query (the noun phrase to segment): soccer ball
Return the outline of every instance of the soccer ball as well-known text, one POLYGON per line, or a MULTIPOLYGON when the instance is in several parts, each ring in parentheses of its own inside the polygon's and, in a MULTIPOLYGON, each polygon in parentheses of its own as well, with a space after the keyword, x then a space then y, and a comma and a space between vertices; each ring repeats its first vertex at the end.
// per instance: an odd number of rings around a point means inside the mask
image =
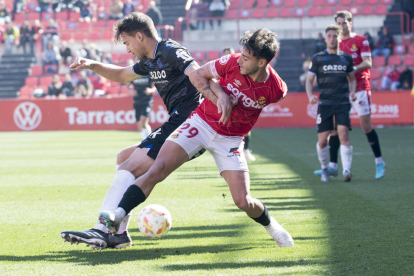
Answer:
POLYGON ((138 219, 138 227, 142 234, 149 238, 154 239, 162 238, 166 234, 168 233, 171 228, 172 224, 172 220, 170 212, 164 207, 160 205, 156 204, 152 204, 143 208, 139 214, 138 219))

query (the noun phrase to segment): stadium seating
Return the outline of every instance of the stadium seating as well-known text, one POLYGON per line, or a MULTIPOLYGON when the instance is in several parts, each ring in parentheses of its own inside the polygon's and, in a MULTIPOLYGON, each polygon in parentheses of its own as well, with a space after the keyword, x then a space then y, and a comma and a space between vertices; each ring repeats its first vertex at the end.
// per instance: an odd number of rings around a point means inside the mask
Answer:
POLYGON ((220 55, 219 52, 220 51, 208 51, 207 54, 207 60, 213 60, 218 59, 220 55))
POLYGON ((399 56, 390 56, 388 59, 388 65, 397 65, 397 66, 401 65, 401 57, 399 56))
POLYGON ((402 55, 406 54, 406 49, 404 45, 398 45, 394 46, 393 54, 396 55, 402 55))
POLYGON ((405 56, 403 59, 403 64, 406 65, 413 66, 414 64, 414 56, 405 56))
POLYGON ((380 56, 378 57, 373 57, 373 66, 376 67, 380 67, 385 66, 386 62, 386 60, 384 56, 380 56))
POLYGON ((376 68, 372 68, 371 71, 371 79, 376 80, 374 79, 379 79, 380 77, 380 69, 376 68))

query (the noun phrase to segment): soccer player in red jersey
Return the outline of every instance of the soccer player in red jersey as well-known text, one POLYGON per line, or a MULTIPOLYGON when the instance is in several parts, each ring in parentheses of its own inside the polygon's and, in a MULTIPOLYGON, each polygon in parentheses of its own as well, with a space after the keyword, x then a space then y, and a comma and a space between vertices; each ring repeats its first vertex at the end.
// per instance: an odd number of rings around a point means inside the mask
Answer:
MULTIPOLYGON (((372 67, 372 62, 371 53, 368 40, 364 37, 351 32, 352 28, 352 14, 348 11, 338 11, 335 16, 336 24, 342 28, 341 42, 338 49, 347 53, 352 56, 354 64, 354 70, 357 83, 356 101, 351 101, 360 118, 361 126, 366 135, 375 157, 376 171, 376 180, 385 176, 385 163, 382 158, 381 150, 378 136, 371 122, 371 100, 370 73, 369 69, 372 67)), ((330 148, 330 159, 329 170, 332 175, 337 176, 337 167, 338 151, 340 144, 336 131, 331 133, 329 144, 330 148)), ((319 174, 320 171, 315 171, 315 174, 319 174)))
POLYGON ((287 87, 285 83, 269 64, 278 51, 279 47, 276 34, 264 28, 249 32, 245 32, 240 41, 241 47, 241 53, 224 56, 217 60, 210 62, 193 72, 190 76, 190 82, 207 97, 185 122, 174 132, 168 138, 149 171, 137 179, 126 191, 115 212, 107 211, 100 212, 99 220, 106 226, 110 232, 115 232, 126 214, 141 203, 145 201, 155 186, 202 149, 208 150, 213 156, 220 173, 229 186, 234 203, 250 217, 265 228, 280 247, 290 247, 294 245, 291 235, 273 218, 269 214, 263 203, 250 195, 250 183, 249 172, 243 150, 243 136, 250 131, 257 120, 263 108, 284 98, 287 92, 287 87), (210 79, 217 79, 224 91, 224 97, 232 96, 234 106, 227 121, 222 120, 216 103, 220 101, 221 94, 217 97, 210 88, 209 83, 210 79))

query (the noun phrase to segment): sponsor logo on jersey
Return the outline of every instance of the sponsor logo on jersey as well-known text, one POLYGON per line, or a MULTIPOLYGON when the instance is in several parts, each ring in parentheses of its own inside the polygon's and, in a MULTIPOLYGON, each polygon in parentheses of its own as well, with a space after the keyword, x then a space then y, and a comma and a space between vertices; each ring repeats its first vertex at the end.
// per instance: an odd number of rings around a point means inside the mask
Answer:
POLYGON ((182 49, 178 49, 176 52, 177 57, 185 60, 182 62, 184 63, 188 61, 192 60, 192 57, 185 51, 187 50, 182 49))
POLYGON ((234 85, 238 87, 242 85, 240 81, 236 79, 233 83, 234 85))
POLYGON ((367 103, 364 101, 359 101, 359 105, 362 106, 363 106, 367 103))
POLYGON ((369 44, 368 40, 364 40, 362 44, 365 46, 369 46, 369 44))
POLYGON ((357 51, 358 49, 356 45, 354 44, 353 44, 350 50, 353 51, 357 51))
POLYGON ((172 139, 173 137, 174 139, 179 137, 179 132, 175 131, 177 132, 175 132, 171 135, 172 139))
POLYGON ((29 131, 37 128, 41 122, 42 118, 42 114, 40 108, 35 104, 31 102, 24 102, 20 104, 19 104, 14 111, 14 113, 13 118, 16 125, 18 127, 23 130, 29 131))
POLYGON ((240 156, 241 154, 241 153, 238 148, 231 148, 229 152, 229 153, 233 153, 232 154, 227 156, 227 157, 240 156))
POLYGON ((278 104, 271 104, 273 105, 269 105, 263 108, 263 112, 261 114, 260 112, 260 117, 292 117, 293 115, 293 114, 288 107, 283 107, 283 108, 278 104))
POLYGON ((154 139, 157 135, 161 134, 161 128, 158 129, 154 132, 149 135, 148 138, 154 139))
POLYGON ((324 65, 323 68, 324 71, 345 71, 347 70, 347 66, 345 65, 324 65))
POLYGON ((219 63, 222 65, 223 65, 227 64, 231 56, 230 55, 230 54, 223 56, 219 59, 219 63))
POLYGON ((353 60, 354 59, 358 58, 358 54, 357 53, 353 53, 352 56, 353 60))
POLYGON ((259 105, 264 105, 266 102, 266 100, 264 96, 260 97, 258 101, 259 105))
POLYGON ((228 83, 227 86, 227 88, 233 95, 242 100, 244 106, 247 107, 252 107, 258 109, 262 109, 264 106, 264 104, 261 105, 258 101, 254 101, 250 98, 246 96, 243 92, 240 91, 236 88, 230 83, 228 83))
POLYGON ((151 79, 158 80, 156 79, 166 78, 166 73, 163 69, 162 71, 151 71, 149 72, 151 77, 151 79))

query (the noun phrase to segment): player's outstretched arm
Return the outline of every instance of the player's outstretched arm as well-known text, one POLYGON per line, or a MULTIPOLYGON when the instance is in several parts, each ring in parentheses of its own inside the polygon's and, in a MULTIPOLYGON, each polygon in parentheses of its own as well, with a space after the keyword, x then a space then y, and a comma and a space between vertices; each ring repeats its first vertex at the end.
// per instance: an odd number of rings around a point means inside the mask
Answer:
POLYGON ((210 62, 195 70, 193 69, 191 72, 187 71, 187 75, 189 75, 190 80, 192 83, 198 90, 201 93, 208 99, 216 105, 219 113, 223 113, 219 121, 219 122, 225 124, 230 116, 231 111, 234 104, 231 102, 230 98, 224 91, 218 83, 214 81, 214 77, 210 70, 210 62))
POLYGON ((356 70, 355 69, 355 73, 357 72, 361 72, 367 69, 371 69, 372 67, 372 57, 370 56, 365 56, 364 55, 363 60, 359 65, 355 66, 354 66, 356 70))
POLYGON ((68 67, 73 71, 84 69, 89 69, 109 80, 125 84, 130 82, 141 77, 133 72, 132 67, 134 66, 122 67, 110 64, 106 64, 92 60, 83 58, 76 58, 74 62, 68 67))
POLYGON ((308 73, 308 76, 306 82, 306 92, 308 96, 310 104, 316 104, 317 102, 317 98, 314 94, 313 96, 313 85, 315 78, 316 75, 312 73, 308 73))

